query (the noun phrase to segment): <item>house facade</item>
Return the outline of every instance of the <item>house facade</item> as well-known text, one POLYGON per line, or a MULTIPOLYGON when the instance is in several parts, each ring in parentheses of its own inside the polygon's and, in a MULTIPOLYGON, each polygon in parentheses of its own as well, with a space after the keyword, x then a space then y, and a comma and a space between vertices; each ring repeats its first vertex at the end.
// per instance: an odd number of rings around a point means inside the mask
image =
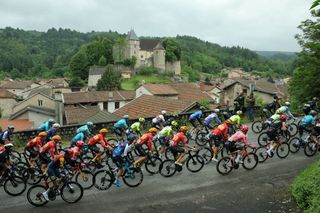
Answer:
POLYGON ((17 103, 16 98, 16 96, 12 93, 5 89, 0 89, 0 105, 1 115, 0 117, 6 118, 10 116, 11 115, 13 106, 17 103))

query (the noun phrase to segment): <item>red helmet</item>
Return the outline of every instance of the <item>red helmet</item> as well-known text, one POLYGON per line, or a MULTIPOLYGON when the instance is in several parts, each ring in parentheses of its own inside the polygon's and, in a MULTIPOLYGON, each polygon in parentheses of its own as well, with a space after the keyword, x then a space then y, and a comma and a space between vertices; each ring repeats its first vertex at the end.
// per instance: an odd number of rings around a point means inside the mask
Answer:
POLYGON ((283 113, 280 117, 281 120, 285 121, 287 118, 288 117, 284 114, 283 113))
POLYGON ((241 130, 245 135, 247 133, 249 129, 247 125, 243 125, 241 126, 241 130))
POLYGON ((82 148, 84 146, 84 142, 82 141, 77 141, 76 144, 77 147, 82 148))

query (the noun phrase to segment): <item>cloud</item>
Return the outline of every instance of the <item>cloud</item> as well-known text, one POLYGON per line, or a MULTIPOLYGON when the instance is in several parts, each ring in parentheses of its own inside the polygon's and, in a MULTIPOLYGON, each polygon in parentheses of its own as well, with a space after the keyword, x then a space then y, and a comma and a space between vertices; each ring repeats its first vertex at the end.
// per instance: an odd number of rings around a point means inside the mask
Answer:
POLYGON ((296 28, 302 21, 310 17, 309 9, 312 0, 304 1, 296 0, 182 0, 69 0, 0 0, 0 28, 8 26, 17 27, 28 30, 38 30, 45 31, 51 27, 60 28, 69 28, 84 32, 93 31, 102 31, 115 30, 123 34, 133 27, 139 36, 163 36, 192 35, 208 41, 228 46, 238 45, 255 50, 273 50, 296 51, 300 49, 294 37, 300 31, 296 28))

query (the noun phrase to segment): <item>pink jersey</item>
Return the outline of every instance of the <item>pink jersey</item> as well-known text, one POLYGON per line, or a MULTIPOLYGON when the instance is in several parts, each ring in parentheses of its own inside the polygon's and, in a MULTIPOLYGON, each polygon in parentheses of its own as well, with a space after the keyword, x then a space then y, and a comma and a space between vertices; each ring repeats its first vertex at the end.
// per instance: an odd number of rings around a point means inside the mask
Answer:
POLYGON ((242 131, 238 131, 232 135, 228 140, 234 142, 241 142, 247 145, 248 145, 248 141, 246 136, 242 131))

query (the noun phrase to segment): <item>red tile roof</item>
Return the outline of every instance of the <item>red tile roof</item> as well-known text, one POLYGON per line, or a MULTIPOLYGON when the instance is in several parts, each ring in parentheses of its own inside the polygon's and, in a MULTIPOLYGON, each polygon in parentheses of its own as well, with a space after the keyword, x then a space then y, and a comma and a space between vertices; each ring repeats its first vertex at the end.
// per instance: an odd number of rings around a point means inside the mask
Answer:
POLYGON ((7 81, 1 85, 1 88, 10 89, 25 89, 27 87, 31 86, 34 82, 35 81, 25 80, 15 80, 13 81, 7 81))
POLYGON ((179 100, 186 101, 193 101, 193 102, 197 101, 206 100, 213 101, 213 99, 206 93, 201 91, 199 86, 195 85, 197 84, 189 83, 178 83, 174 84, 170 84, 172 88, 176 90, 179 93, 178 98, 179 100))
POLYGON ((212 84, 208 84, 204 82, 200 82, 199 84, 200 88, 200 90, 204 92, 208 92, 212 90, 215 86, 212 84))
POLYGON ((15 131, 17 131, 30 130, 32 127, 32 122, 27 119, 18 119, 14 120, 4 119, 0 119, 0 126, 2 129, 2 130, 6 129, 9 125, 11 125, 15 126, 15 131))
POLYGON ((174 89, 168 84, 146 84, 142 86, 148 90, 148 91, 154 95, 178 95, 178 92, 174 89))
POLYGON ((67 106, 64 108, 65 116, 67 124, 78 124, 78 123, 83 121, 99 112, 100 112, 100 110, 98 106, 88 106, 84 107, 76 106, 78 107, 71 106, 67 106))
POLYGON ((156 115, 162 111, 162 110, 166 110, 169 113, 178 113, 186 111, 195 104, 195 102, 189 101, 184 101, 173 99, 162 97, 153 96, 147 95, 143 95, 133 100, 121 108, 115 111, 114 114, 121 116, 122 116, 126 114, 130 116, 132 118, 147 117, 151 117, 156 115))
POLYGON ((5 89, 0 89, 0 98, 10 98, 15 99, 16 97, 14 94, 5 89))

